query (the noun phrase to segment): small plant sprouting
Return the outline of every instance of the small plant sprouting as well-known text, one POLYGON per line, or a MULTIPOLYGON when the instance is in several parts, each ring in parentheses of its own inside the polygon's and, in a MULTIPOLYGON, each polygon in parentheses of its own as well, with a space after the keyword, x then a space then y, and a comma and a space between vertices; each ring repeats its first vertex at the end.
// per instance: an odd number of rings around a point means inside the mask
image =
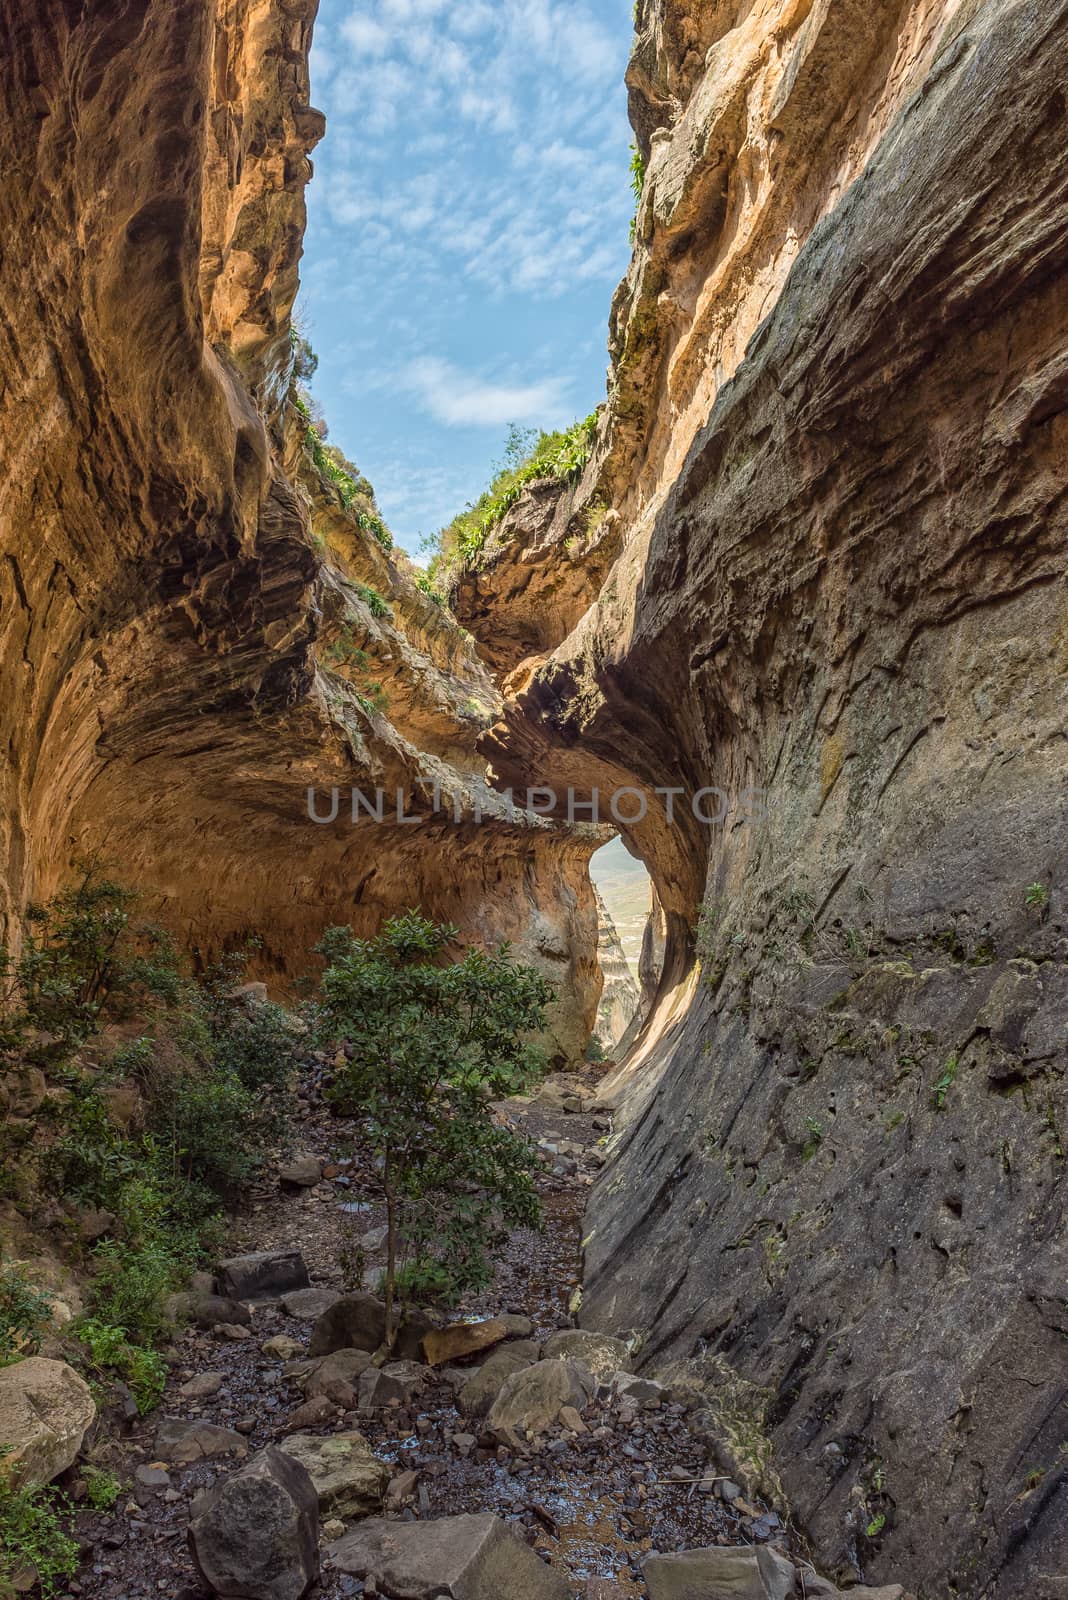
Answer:
POLYGON ((804 1119, 807 1135, 802 1151, 802 1161, 807 1162, 815 1155, 823 1140, 825 1131, 822 1123, 815 1117, 809 1116, 804 1119))
POLYGON ((955 1080, 959 1070, 959 1058, 954 1054, 947 1061, 939 1078, 936 1082, 932 1091, 932 1102, 935 1109, 941 1111, 944 1107, 947 1095, 955 1080))
POLYGON ((1029 909, 1043 911, 1048 906, 1050 897, 1049 890, 1045 885, 1039 882, 1033 882, 1026 889, 1024 899, 1025 906, 1029 909))
POLYGON ((639 147, 636 142, 631 144, 631 151, 629 168, 631 189, 635 200, 635 213, 631 220, 629 237, 632 245, 635 241, 637 226, 637 212, 640 205, 645 179, 645 163, 639 147))
POLYGON ((81 1476, 86 1488, 85 1501, 92 1509, 105 1512, 112 1509, 122 1493, 122 1483, 114 1474, 107 1470, 88 1463, 82 1467, 81 1476))
POLYGON ((367 607, 375 618, 390 618, 392 614, 389 606, 379 592, 370 586, 362 584, 356 584, 356 591, 360 599, 367 607))
POLYGON ((865 1532, 866 1536, 870 1539, 874 1539, 885 1529, 886 1517, 884 1513, 879 1513, 870 1520, 866 1527, 865 1532))

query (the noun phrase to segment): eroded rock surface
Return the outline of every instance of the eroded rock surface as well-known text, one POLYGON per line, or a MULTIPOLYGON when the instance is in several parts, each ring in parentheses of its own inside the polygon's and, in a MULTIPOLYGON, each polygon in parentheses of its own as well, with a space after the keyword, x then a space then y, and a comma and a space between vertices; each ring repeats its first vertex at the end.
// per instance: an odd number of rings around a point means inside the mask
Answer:
MULTIPOLYGON (((503 716, 484 742, 501 784, 536 769, 561 788, 643 786, 652 804, 628 836, 650 868, 663 912, 665 958, 657 1005, 607 1098, 625 1100, 621 1129, 589 1215, 583 1321, 612 1333, 649 1328, 643 1368, 680 1358, 696 1363, 723 1448, 776 1474, 825 1567, 850 1578, 1003 1599, 1047 1586, 1068 1555, 1061 1400, 1068 1374, 1064 1302, 1065 936, 1065 342, 1068 199, 1062 160, 1068 11, 1059 0, 681 7, 646 0, 629 83, 646 173, 634 260, 613 311, 611 391, 587 477, 527 566, 548 592, 573 555, 562 547, 596 494, 616 514, 610 569, 591 565, 586 613, 546 611, 557 631, 514 641, 503 716), (722 822, 702 822, 687 802, 713 784, 728 797, 722 822), (654 787, 684 791, 670 825, 654 787)), ((472 584, 504 595, 525 564, 523 540, 502 524, 472 584)))

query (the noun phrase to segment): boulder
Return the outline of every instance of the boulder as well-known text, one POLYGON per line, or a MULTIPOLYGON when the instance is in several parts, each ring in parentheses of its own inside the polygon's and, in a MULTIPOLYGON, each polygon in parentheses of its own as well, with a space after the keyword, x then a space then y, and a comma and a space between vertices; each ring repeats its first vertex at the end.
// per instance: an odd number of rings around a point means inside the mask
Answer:
POLYGON ((7 1093, 7 1108, 13 1116, 28 1118, 35 1116, 44 1103, 48 1088, 47 1081, 42 1071, 34 1066, 26 1065, 9 1072, 4 1080, 7 1093))
POLYGON ((483 1417, 488 1413, 507 1379, 532 1366, 539 1360, 540 1347, 532 1341, 516 1341, 497 1348, 486 1361, 460 1388, 457 1397, 457 1407, 466 1417, 483 1417))
POLYGON ((282 1296, 282 1307, 286 1314, 299 1319, 312 1320, 321 1316, 342 1298, 341 1292, 321 1285, 292 1291, 282 1296))
POLYGON ((202 1420, 190 1421, 166 1416, 161 1421, 157 1430, 154 1451, 156 1458, 175 1464, 187 1464, 227 1454, 244 1457, 248 1448, 245 1439, 236 1431, 202 1420))
POLYGON ((334 1568, 360 1578, 374 1577, 378 1591, 400 1600, 520 1600, 568 1600, 569 1586, 563 1575, 547 1566, 502 1520, 490 1513, 446 1517, 423 1523, 370 1519, 327 1547, 334 1568))
POLYGON ((455 1323, 443 1328, 430 1330, 423 1338, 423 1354, 428 1366, 437 1366, 475 1354, 499 1344, 508 1337, 509 1331, 504 1319, 488 1319, 479 1321, 455 1323))
POLYGON ((424 1386, 428 1375, 428 1369, 420 1364, 408 1361, 390 1362, 381 1368, 370 1365, 363 1372, 359 1380, 359 1405, 361 1410, 392 1405, 404 1405, 410 1403, 424 1386))
POLYGON ((199 1327, 210 1328, 221 1325, 250 1326, 252 1318, 248 1308, 239 1301, 215 1294, 176 1295, 174 1307, 176 1314, 184 1314, 199 1327))
POLYGON ((581 1329, 565 1329, 551 1335, 545 1345, 543 1353, 547 1359, 575 1359, 586 1365, 598 1380, 606 1382, 618 1371, 629 1371, 631 1358, 625 1341, 610 1336, 581 1329))
POLYGON ((670 1398, 670 1391, 654 1380, 633 1375, 622 1370, 612 1374, 611 1382, 612 1388, 620 1398, 629 1400, 640 1406, 654 1406, 667 1403, 670 1398))
POLYGON ((279 1181, 285 1186, 295 1188, 311 1188, 320 1182, 322 1177, 322 1161, 312 1154, 303 1153, 296 1156, 278 1169, 279 1181))
POLYGON ((88 1385, 66 1362, 31 1356, 0 1370, 0 1443, 7 1448, 0 1467, 10 1487, 16 1488, 26 1484, 45 1484, 72 1465, 97 1412, 88 1385))
MULTIPOLYGON (((317 1319, 312 1329, 308 1354, 315 1356, 329 1354, 342 1349, 355 1348, 376 1352, 385 1338, 385 1304, 374 1295, 360 1291, 341 1297, 317 1319)), ((428 1313, 413 1307, 407 1315, 397 1335, 394 1349, 398 1359, 420 1360, 424 1338, 437 1324, 428 1313)))
POLYGON ((288 1437, 279 1448, 302 1464, 315 1486, 321 1512, 347 1520, 367 1516, 381 1509, 390 1478, 390 1467, 375 1456, 367 1440, 358 1432, 352 1431, 321 1437, 300 1433, 288 1437))
POLYGON ((221 1372, 204 1372, 195 1375, 180 1386, 179 1392, 183 1398, 196 1399, 211 1397, 219 1392, 225 1382, 225 1374, 221 1372))
POLYGON ((488 1414, 487 1426, 507 1440, 520 1427, 528 1437, 547 1432, 558 1419, 562 1407, 571 1406, 580 1412, 595 1392, 596 1382, 589 1370, 577 1361, 558 1359, 546 1359, 514 1374, 505 1381, 488 1414))
POLYGON ((363 1350, 349 1349, 334 1352, 327 1356, 302 1363, 291 1373, 307 1398, 323 1395, 339 1404, 348 1401, 361 1375, 371 1364, 371 1353, 363 1350))
POLYGON ((219 1263, 216 1272, 220 1293, 236 1300, 267 1298, 309 1287, 310 1282, 307 1268, 299 1250, 274 1250, 235 1256, 219 1263))
POLYGON ((506 1326, 508 1339, 529 1339, 534 1332, 534 1325, 531 1319, 521 1314, 507 1312, 500 1314, 498 1319, 506 1326))
POLYGON ((295 1458, 270 1447, 200 1496, 187 1534, 195 1565, 213 1594, 245 1600, 300 1600, 319 1577, 319 1513, 316 1492, 308 1472, 295 1458))
POLYGON ((768 1547, 724 1547, 697 1549, 669 1555, 651 1554, 642 1565, 650 1600, 730 1600, 787 1600, 795 1592, 796 1576, 793 1564, 779 1552, 768 1547))
POLYGON ((278 1334, 264 1341, 261 1347, 262 1353, 270 1357, 283 1361, 291 1361, 303 1355, 304 1347, 299 1341, 285 1334, 278 1334))

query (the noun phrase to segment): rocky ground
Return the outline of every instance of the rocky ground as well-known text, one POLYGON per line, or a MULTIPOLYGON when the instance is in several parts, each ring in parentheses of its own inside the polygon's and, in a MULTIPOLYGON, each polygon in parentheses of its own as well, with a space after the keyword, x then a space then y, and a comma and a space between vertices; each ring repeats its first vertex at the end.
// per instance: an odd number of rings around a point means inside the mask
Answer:
MULTIPOLYGON (((233 1224, 230 1251, 299 1251, 309 1271, 312 1289, 235 1307, 212 1307, 176 1341, 162 1406, 95 1452, 129 1486, 111 1513, 81 1511, 77 1524, 88 1557, 69 1592, 86 1600, 146 1600, 158 1594, 188 1600, 205 1593, 186 1542, 195 1499, 249 1455, 295 1436, 323 1442, 358 1429, 380 1462, 386 1517, 408 1522, 490 1510, 513 1526, 544 1561, 564 1576, 571 1594, 598 1600, 647 1594, 641 1564, 650 1552, 787 1542, 775 1513, 747 1502, 736 1485, 707 1475, 705 1449, 688 1431, 684 1407, 653 1386, 611 1387, 612 1349, 607 1351, 600 1384, 534 1439, 490 1430, 460 1395, 484 1362, 504 1360, 511 1370, 557 1351, 546 1342, 574 1324, 569 1307, 579 1280, 583 1204, 609 1128, 607 1116, 564 1109, 558 1101, 510 1104, 506 1112, 542 1145, 546 1163, 539 1178, 546 1227, 513 1233, 492 1285, 459 1308, 465 1318, 506 1316, 511 1337, 497 1349, 437 1368, 409 1365, 387 1384, 374 1376, 318 1394, 307 1350, 318 1317, 343 1293, 373 1281, 382 1258, 376 1235, 384 1218, 355 1160, 347 1123, 327 1114, 312 1083, 302 1102, 301 1144, 315 1159, 282 1171, 294 1179, 258 1196, 233 1224)), ((332 1517, 324 1505, 322 1597, 374 1594, 329 1545, 353 1519, 332 1517)))

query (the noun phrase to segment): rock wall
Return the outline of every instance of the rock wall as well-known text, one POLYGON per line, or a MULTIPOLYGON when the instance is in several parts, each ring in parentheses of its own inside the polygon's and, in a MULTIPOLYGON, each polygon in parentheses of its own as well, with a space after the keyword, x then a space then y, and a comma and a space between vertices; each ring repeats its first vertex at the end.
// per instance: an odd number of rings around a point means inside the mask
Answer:
MULTIPOLYGON (((1062 0, 773 0, 702 5, 645 0, 629 79, 635 128, 648 165, 632 266, 613 306, 610 390, 597 453, 535 565, 546 585, 567 560, 562 533, 595 500, 614 512, 610 568, 591 572, 587 604, 511 676, 502 718, 483 742, 501 783, 535 770, 575 789, 719 785, 731 804, 721 824, 701 823, 683 800, 670 824, 659 800, 627 834, 651 870, 663 910, 667 949, 658 1004, 623 1075, 627 1095, 613 1157, 591 1200, 583 1320, 593 1327, 646 1329, 645 1363, 685 1362, 721 1412, 743 1392, 746 1425, 771 1437, 765 1476, 778 1478, 821 1563, 845 1576, 905 1581, 926 1597, 1060 1596, 1068 1563, 1064 1186, 1068 1001, 1066 533, 1068 176, 1065 166, 1067 7, 1062 0), (766 790, 767 817, 742 797, 766 790)), ((483 591, 523 568, 523 544, 503 527, 478 579, 483 591)))
POLYGON ((121 7, 14 0, 0 10, 2 88, 0 234, 0 352, 5 407, 0 439, 0 670, 5 752, 0 788, 0 912, 10 941, 26 899, 48 895, 79 853, 100 850, 205 957, 254 931, 264 937, 263 974, 287 977, 307 969, 311 944, 329 922, 350 921, 369 932, 383 914, 416 903, 487 942, 509 936, 561 984, 552 1044, 559 1058, 581 1054, 597 1010, 596 908, 585 865, 600 837, 525 818, 488 793, 474 739, 496 705, 496 691, 453 620, 415 589, 409 569, 363 533, 304 450, 305 423, 291 406, 290 312, 296 291, 310 151, 324 127, 308 100, 307 58, 316 0, 135 0, 121 7), (384 787, 392 823, 318 827, 307 819, 306 790, 384 787), (391 608, 387 619, 371 611, 358 585, 374 586, 391 608), (397 788, 422 821, 396 821, 397 788))

